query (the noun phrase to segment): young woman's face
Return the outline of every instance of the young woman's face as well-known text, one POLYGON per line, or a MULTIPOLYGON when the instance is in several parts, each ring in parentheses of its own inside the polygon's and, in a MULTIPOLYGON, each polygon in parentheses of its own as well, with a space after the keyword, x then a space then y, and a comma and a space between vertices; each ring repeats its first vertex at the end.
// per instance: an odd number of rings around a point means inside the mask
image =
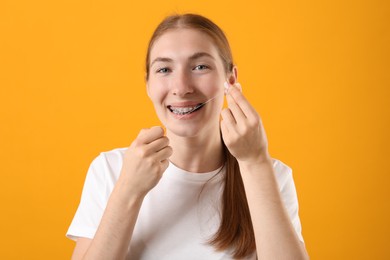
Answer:
POLYGON ((180 136, 191 137, 209 131, 214 127, 219 127, 219 118, 223 103, 223 98, 224 90, 223 83, 227 80, 222 61, 212 40, 207 34, 194 29, 174 29, 165 33, 156 40, 150 54, 150 70, 147 85, 148 94, 154 105, 157 114, 160 120, 170 132, 180 136), (183 113, 212 98, 215 98, 200 108, 191 113, 183 115, 183 113))

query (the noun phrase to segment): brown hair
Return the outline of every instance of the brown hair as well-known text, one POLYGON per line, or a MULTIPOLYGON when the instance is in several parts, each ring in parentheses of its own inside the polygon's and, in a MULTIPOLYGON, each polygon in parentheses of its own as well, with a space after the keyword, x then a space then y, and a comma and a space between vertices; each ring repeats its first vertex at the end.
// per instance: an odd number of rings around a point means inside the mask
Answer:
MULTIPOLYGON (((222 217, 219 229, 209 242, 218 250, 226 250, 232 248, 234 258, 240 258, 245 257, 252 253, 256 248, 253 228, 247 200, 243 183, 237 160, 228 150, 225 144, 224 145, 226 168, 226 173, 222 206, 222 217)), ((230 47, 227 39, 224 33, 217 25, 207 18, 196 14, 185 14, 181 15, 175 15, 169 16, 162 21, 155 30, 150 40, 147 51, 146 60, 146 81, 149 77, 150 57, 150 53, 154 43, 159 37, 169 30, 181 28, 187 28, 196 29, 205 33, 213 39, 214 43, 217 47, 219 54, 223 62, 226 74, 232 73, 233 67, 233 60, 230 47)))

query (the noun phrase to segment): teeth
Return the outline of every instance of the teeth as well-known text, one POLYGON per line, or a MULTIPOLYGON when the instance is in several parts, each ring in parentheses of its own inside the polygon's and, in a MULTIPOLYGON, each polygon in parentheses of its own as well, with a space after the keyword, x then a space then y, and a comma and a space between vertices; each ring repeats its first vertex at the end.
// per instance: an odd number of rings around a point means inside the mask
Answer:
POLYGON ((169 106, 169 108, 172 112, 176 114, 181 115, 187 114, 192 112, 201 106, 199 105, 195 106, 187 107, 175 107, 169 106))

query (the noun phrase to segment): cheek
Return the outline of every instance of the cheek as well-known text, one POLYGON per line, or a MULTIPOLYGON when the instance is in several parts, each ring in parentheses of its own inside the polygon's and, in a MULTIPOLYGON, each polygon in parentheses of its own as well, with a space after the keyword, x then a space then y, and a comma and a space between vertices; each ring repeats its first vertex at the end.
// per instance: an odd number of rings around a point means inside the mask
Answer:
POLYGON ((164 87, 163 84, 155 82, 149 82, 148 87, 148 95, 152 102, 155 103, 161 103, 161 100, 166 96, 167 92, 164 87))
POLYGON ((199 79, 198 83, 199 88, 201 89, 203 93, 211 94, 215 94, 217 92, 221 89, 223 89, 223 79, 216 74, 210 74, 210 76, 199 79))

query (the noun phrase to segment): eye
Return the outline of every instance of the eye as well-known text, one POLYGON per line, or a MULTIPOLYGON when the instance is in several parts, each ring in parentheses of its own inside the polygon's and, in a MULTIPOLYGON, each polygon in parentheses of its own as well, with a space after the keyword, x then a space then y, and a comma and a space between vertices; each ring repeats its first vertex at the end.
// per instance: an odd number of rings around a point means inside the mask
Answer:
POLYGON ((196 70, 203 70, 208 69, 210 68, 206 65, 200 64, 202 65, 198 65, 193 69, 196 70))
POLYGON ((160 68, 156 70, 156 73, 160 73, 164 74, 169 72, 171 70, 169 68, 165 67, 164 68, 160 68))

